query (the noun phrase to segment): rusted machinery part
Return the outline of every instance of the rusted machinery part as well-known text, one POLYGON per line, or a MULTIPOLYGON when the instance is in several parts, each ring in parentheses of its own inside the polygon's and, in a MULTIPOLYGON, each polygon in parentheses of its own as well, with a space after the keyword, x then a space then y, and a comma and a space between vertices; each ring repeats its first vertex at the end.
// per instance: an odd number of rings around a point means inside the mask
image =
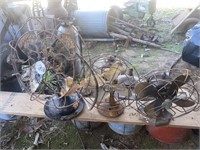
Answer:
POLYGON ((147 22, 147 26, 152 27, 154 27, 156 23, 153 17, 154 16, 151 16, 147 19, 146 24, 147 22))
POLYGON ((48 0, 47 3, 48 1, 48 6, 44 11, 45 15, 54 15, 56 19, 57 18, 62 19, 64 20, 67 20, 68 15, 68 11, 62 6, 62 0, 48 0))

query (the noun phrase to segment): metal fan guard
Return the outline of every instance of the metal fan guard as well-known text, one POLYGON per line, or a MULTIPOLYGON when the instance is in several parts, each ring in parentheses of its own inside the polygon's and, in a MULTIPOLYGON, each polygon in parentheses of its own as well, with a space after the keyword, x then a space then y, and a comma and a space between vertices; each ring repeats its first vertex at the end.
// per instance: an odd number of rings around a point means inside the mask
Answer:
MULTIPOLYGON (((168 73, 169 76, 174 78, 181 74, 185 74, 189 73, 190 74, 190 78, 188 82, 182 87, 179 87, 178 95, 179 94, 181 94, 181 90, 183 92, 187 92, 186 96, 188 97, 186 98, 192 100, 195 104, 192 106, 187 108, 186 106, 185 108, 177 106, 171 103, 165 102, 164 103, 162 106, 162 107, 166 107, 172 114, 172 118, 171 116, 170 120, 175 118, 180 117, 191 112, 191 111, 195 111, 199 109, 199 94, 196 88, 193 80, 192 77, 193 76, 189 70, 185 69, 172 69, 170 70, 154 70, 143 76, 140 81, 147 81, 150 77, 154 77, 157 83, 158 82, 164 82, 167 84, 171 82, 168 80, 162 79, 156 79, 156 73, 157 75, 169 72, 168 73)), ((157 119, 166 120, 170 118, 156 118, 158 117, 156 116, 151 115, 147 114, 144 110, 144 107, 148 105, 150 103, 156 99, 151 96, 140 99, 139 97, 138 99, 136 94, 136 109, 141 116, 141 118, 140 119, 146 121, 144 122, 150 123, 155 125, 157 120, 157 119), (149 101, 144 100, 146 99, 149 99, 149 101)))
POLYGON ((98 110, 101 115, 108 117, 116 117, 122 114, 123 113, 125 108, 131 106, 135 100, 134 89, 135 84, 138 82, 139 76, 137 71, 133 65, 123 58, 122 57, 111 54, 105 53, 106 54, 102 54, 99 56, 94 57, 90 60, 91 62, 91 66, 96 74, 99 87, 99 94, 96 105, 95 106, 98 110), (110 80, 105 80, 105 81, 102 79, 103 75, 108 69, 112 68, 112 65, 116 63, 121 63, 124 68, 124 70, 119 76, 115 77, 115 73, 114 72, 113 77, 109 77, 110 80))
MULTIPOLYGON (((15 39, 9 43, 10 47, 12 48, 11 59, 15 74, 24 92, 31 94, 31 100, 36 100, 44 104, 45 104, 44 98, 44 94, 50 95, 54 95, 60 93, 61 88, 63 88, 64 84, 66 78, 69 77, 73 78, 73 83, 77 83, 85 78, 85 71, 89 72, 88 76, 94 79, 95 86, 93 89, 97 94, 98 92, 98 84, 93 72, 89 65, 81 55, 81 49, 80 40, 78 32, 75 27, 68 22, 63 20, 53 18, 41 17, 30 17, 27 21, 21 28, 18 32, 16 37, 21 34, 20 39, 15 39), (36 90, 31 87, 33 78, 38 82, 36 90), (42 69, 44 74, 40 74, 42 69), (40 64, 37 67, 37 63, 40 64), (40 69, 38 72, 38 68, 40 69), (36 72, 34 75, 34 71, 36 72)), ((88 109, 92 109, 96 102, 98 95, 92 97, 88 96, 87 98, 91 100, 91 105, 88 109)), ((77 101, 79 101, 83 98, 80 93, 80 90, 90 88, 88 87, 81 87, 80 89, 75 91, 80 97, 77 101)))

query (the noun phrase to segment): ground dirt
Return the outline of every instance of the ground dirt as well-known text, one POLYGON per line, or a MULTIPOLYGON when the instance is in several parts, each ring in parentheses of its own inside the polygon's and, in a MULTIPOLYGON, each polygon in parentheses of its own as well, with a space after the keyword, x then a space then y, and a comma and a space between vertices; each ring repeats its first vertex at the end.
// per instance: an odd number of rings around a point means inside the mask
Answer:
MULTIPOLYGON (((187 139, 184 142, 176 144, 167 144, 160 142, 152 137, 146 130, 144 125, 140 131, 133 135, 121 135, 116 133, 110 129, 107 123, 101 123, 98 127, 91 130, 82 130, 78 129, 70 122, 58 122, 40 118, 19 117, 18 121, 10 122, 1 122, 1 136, 0 140, 1 144, 1 149, 28 149, 30 150, 35 148, 42 149, 101 149, 100 142, 110 146, 121 149, 199 149, 199 137, 191 132, 187 139), (39 135, 38 141, 34 139, 39 135), (34 141, 36 142, 34 146, 34 141)), ((125 57, 129 61, 134 65, 140 74, 144 74, 156 68, 168 68, 180 57, 185 36, 175 35, 169 35, 169 31, 171 27, 171 20, 173 16, 182 11, 182 9, 174 10, 169 9, 165 10, 157 10, 155 15, 156 21, 156 28, 163 39, 162 46, 175 52, 179 52, 179 54, 149 47, 135 43, 133 43, 127 48, 124 47, 124 42, 120 41, 113 43, 109 43, 89 42, 84 45, 84 56, 89 52, 92 55, 99 55, 102 53, 110 53, 125 57)))

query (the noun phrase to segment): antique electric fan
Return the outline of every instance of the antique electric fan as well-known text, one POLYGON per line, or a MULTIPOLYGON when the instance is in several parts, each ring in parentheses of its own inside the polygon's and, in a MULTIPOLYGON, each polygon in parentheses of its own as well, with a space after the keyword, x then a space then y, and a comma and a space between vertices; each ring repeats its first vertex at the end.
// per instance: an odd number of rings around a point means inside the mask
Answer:
POLYGON ((184 115, 192 111, 195 111, 199 103, 199 95, 194 85, 194 83, 191 77, 192 75, 189 70, 183 70, 173 69, 168 72, 162 71, 161 70, 153 71, 146 75, 144 77, 135 87, 136 99, 136 104, 138 112, 143 115, 143 119, 146 119, 146 121, 151 123, 156 126, 165 125, 169 123, 171 119, 184 115))
POLYGON ((127 61, 122 58, 121 57, 110 54, 102 54, 99 56, 95 57, 91 60, 91 64, 90 64, 94 71, 96 76, 99 88, 99 90, 98 99, 96 103, 96 107, 101 115, 108 117, 116 117, 122 114, 123 113, 125 108, 131 105, 134 101, 134 95, 133 91, 134 87, 138 80, 138 74, 134 67, 127 61))
POLYGON ((84 104, 82 99, 83 89, 87 92, 90 88, 88 84, 86 84, 85 78, 89 79, 88 83, 92 78, 93 84, 92 88, 96 95, 85 95, 87 99, 91 99, 92 103, 88 109, 92 109, 98 97, 98 87, 96 77, 88 64, 81 55, 81 48, 79 35, 75 27, 68 22, 61 20, 52 18, 40 17, 31 17, 20 30, 22 34, 18 40, 14 40, 9 43, 12 49, 11 57, 14 70, 20 84, 23 90, 31 94, 31 100, 36 100, 44 104, 44 112, 49 118, 57 120, 68 120, 78 115, 82 111, 84 104), (85 72, 87 72, 87 77, 85 76, 85 72))

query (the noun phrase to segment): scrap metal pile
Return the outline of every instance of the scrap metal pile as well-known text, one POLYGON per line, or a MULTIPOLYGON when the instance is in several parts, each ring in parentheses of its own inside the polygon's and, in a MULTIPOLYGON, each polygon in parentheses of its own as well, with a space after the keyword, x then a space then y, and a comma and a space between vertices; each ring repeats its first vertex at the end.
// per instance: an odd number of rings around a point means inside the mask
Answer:
MULTIPOLYGON (((92 99, 93 103, 95 103, 98 95, 96 79, 92 70, 89 65, 80 54, 80 45, 76 28, 74 26, 63 20, 53 18, 41 17, 30 17, 21 29, 29 25, 29 30, 17 40, 10 41, 10 46, 12 49, 11 56, 12 60, 11 60, 13 68, 21 87, 23 91, 31 94, 31 100, 35 100, 38 101, 42 99, 44 94, 49 95, 45 97, 44 106, 44 112, 49 118, 57 120, 67 120, 79 114, 83 109, 83 95, 86 95, 84 91, 88 91, 90 88, 89 82, 93 79, 93 92, 97 94, 87 95, 87 99, 92 99), (84 79, 88 77, 88 80, 84 79)), ((93 104, 91 108, 95 105, 93 104)))
MULTIPOLYGON (((189 70, 169 69, 171 70, 154 71, 143 76, 139 75, 134 66, 129 62, 118 56, 111 54, 103 54, 97 57, 91 56, 87 59, 81 55, 81 47, 80 36, 75 26, 68 20, 64 20, 53 17, 49 18, 46 16, 34 16, 27 19, 15 36, 15 38, 9 42, 9 55, 5 57, 7 61, 12 67, 20 85, 23 91, 31 94, 31 100, 42 101, 44 105, 44 111, 47 117, 56 120, 69 120, 80 114, 85 104, 89 110, 96 108, 101 115, 108 117, 116 117, 124 113, 124 108, 136 109, 147 121, 157 126, 169 124, 170 120, 196 110, 199 105, 199 94, 192 79, 193 75, 189 70)), ((156 43, 159 39, 159 37, 137 26, 109 16, 113 20, 109 25, 112 32, 108 33, 114 37, 121 38, 160 48, 162 47, 156 43)), ((63 18, 63 13, 59 13, 63 18)))
POLYGON ((139 114, 143 115, 143 120, 156 126, 166 125, 174 118, 179 117, 197 109, 199 105, 199 94, 194 85, 194 81, 190 78, 194 75, 188 70, 173 70, 153 71, 143 76, 139 75, 137 71, 133 65, 122 58, 111 54, 101 54, 98 58, 91 55, 88 62, 80 53, 80 45, 76 28, 74 26, 63 20, 53 18, 41 17, 30 17, 25 23, 21 29, 28 27, 29 31, 21 35, 19 39, 12 40, 9 44, 12 50, 10 56, 12 65, 16 76, 23 90, 31 94, 31 100, 42 101, 44 105, 44 111, 47 117, 54 120, 69 120, 75 117, 81 113, 85 104, 89 110, 96 108, 101 115, 114 118, 121 115, 127 107, 137 110, 139 114))
POLYGON ((109 25, 110 32, 109 33, 112 37, 116 38, 123 39, 127 40, 129 42, 133 41, 134 42, 151 46, 158 48, 162 48, 161 44, 160 46, 159 44, 161 43, 162 39, 154 28, 154 33, 152 28, 152 30, 148 30, 140 27, 137 25, 132 24, 124 21, 118 18, 112 17, 114 16, 109 16, 111 20, 113 20, 109 25))

